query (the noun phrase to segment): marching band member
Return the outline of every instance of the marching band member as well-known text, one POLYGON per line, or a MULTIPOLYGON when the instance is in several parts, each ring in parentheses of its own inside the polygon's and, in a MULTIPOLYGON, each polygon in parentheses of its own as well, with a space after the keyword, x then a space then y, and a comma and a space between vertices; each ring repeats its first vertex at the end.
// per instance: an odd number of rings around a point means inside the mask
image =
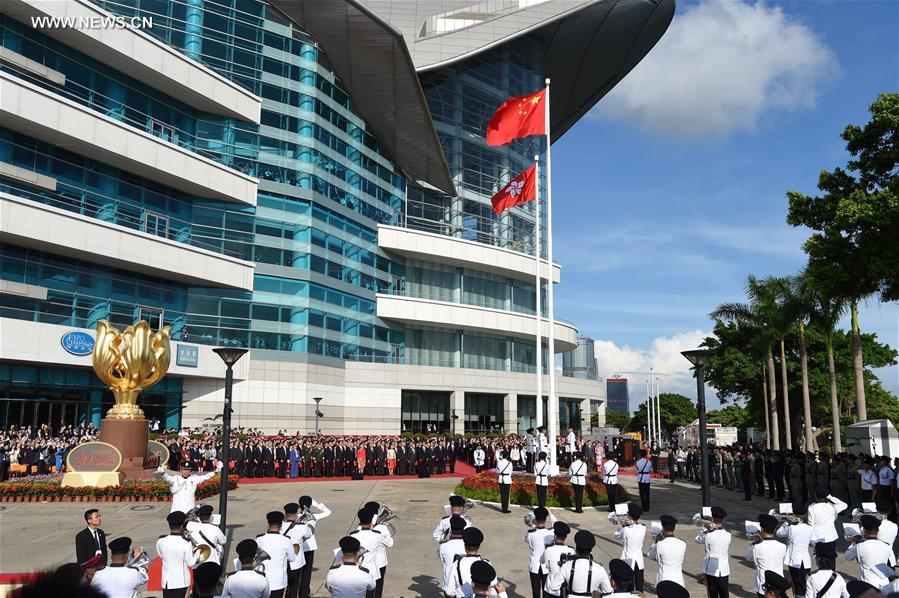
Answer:
MULTIPOLYGON (((147 582, 148 578, 146 565, 141 567, 126 566, 132 541, 130 537, 120 537, 108 542, 108 549, 110 556, 110 561, 108 566, 97 571, 93 576, 90 585, 110 598, 138 598, 138 588, 147 582)), ((140 549, 135 547, 132 553, 133 557, 140 554, 140 549)))
POLYGON ((209 545, 212 551, 207 561, 221 564, 226 538, 218 526, 211 523, 213 508, 211 505, 202 505, 196 511, 199 521, 188 521, 186 525, 187 530, 198 540, 209 545))
POLYGON ((896 562, 895 553, 893 548, 897 535, 897 524, 889 520, 888 517, 892 506, 890 502, 879 498, 876 502, 876 507, 878 514, 882 517, 878 532, 878 539, 890 547, 890 559, 887 563, 892 567, 896 567, 896 562))
MULTIPOLYGON (((393 547, 393 540, 384 536, 381 532, 374 530, 372 524, 375 514, 368 509, 364 508, 358 511, 359 528, 349 534, 357 539, 366 552, 361 558, 360 565, 366 568, 376 582, 376 592, 380 581, 380 570, 377 565, 378 553, 384 551, 389 547, 393 547)), ((370 596, 374 596, 375 592, 371 592, 370 596)))
POLYGON ((660 598, 690 598, 689 591, 682 585, 670 580, 662 580, 657 584, 656 589, 657 596, 660 598))
POLYGON ((487 597, 508 598, 503 584, 497 582, 496 571, 487 561, 481 560, 472 563, 471 570, 471 578, 470 583, 463 588, 462 596, 465 598, 483 598, 487 597))
POLYGON ((674 536, 677 521, 675 517, 665 514, 660 517, 662 530, 651 546, 647 556, 658 563, 658 570, 656 580, 657 585, 663 581, 671 581, 681 586, 684 586, 683 564, 686 548, 686 542, 674 536))
POLYGON ((453 515, 449 518, 450 534, 448 539, 440 544, 438 550, 438 556, 441 562, 443 573, 441 587, 445 596, 449 596, 450 592, 449 587, 453 564, 457 555, 465 555, 465 545, 461 534, 469 523, 459 515, 453 515))
POLYGON ((856 560, 859 565, 859 572, 858 579, 879 588, 889 583, 892 570, 888 564, 892 549, 883 542, 877 539, 878 531, 881 521, 873 515, 865 514, 861 518, 860 522, 863 529, 863 537, 855 536, 844 556, 846 560, 856 560))
POLYGON ((575 451, 571 453, 573 460, 569 468, 569 475, 573 490, 575 499, 575 513, 583 513, 583 496, 586 483, 587 465, 581 458, 581 454, 575 451))
POLYGON ((815 541, 834 542, 838 539, 835 523, 837 515, 847 508, 847 504, 831 495, 826 487, 820 485, 815 488, 816 501, 809 505, 807 511, 807 520, 813 529, 812 536, 815 541))
POLYGON ((193 578, 194 588, 192 598, 218 598, 216 595, 216 589, 222 573, 222 568, 220 564, 207 560, 195 569, 193 578))
MULTIPOLYGON (((281 533, 281 529, 284 519, 284 514, 279 511, 273 511, 266 514, 267 531, 256 536, 256 541, 258 548, 266 552, 271 558, 265 562, 265 575, 268 581, 272 598, 282 598, 288 583, 288 563, 294 562, 299 559, 303 559, 302 554, 296 554, 293 547, 293 541, 281 533)), ((301 561, 305 564, 305 560, 301 561)))
POLYGON ((214 472, 210 472, 200 475, 192 475, 198 468, 195 462, 183 461, 180 466, 180 475, 167 471, 163 465, 158 467, 157 472, 165 482, 169 484, 172 495, 172 503, 170 512, 178 512, 187 513, 194 509, 196 505, 195 495, 197 486, 201 483, 210 479, 221 472, 223 464, 219 462, 214 472))
POLYGON ((450 520, 453 515, 460 516, 466 523, 466 527, 471 525, 471 521, 466 517, 461 515, 465 502, 465 498, 457 495, 451 495, 449 498, 449 505, 450 509, 449 513, 445 514, 434 528, 432 535, 435 541, 439 543, 447 536, 447 532, 450 528, 450 520))
POLYGON ((580 530, 575 535, 575 558, 565 561, 561 566, 559 574, 567 587, 567 597, 591 597, 594 591, 609 594, 613 590, 609 576, 601 565, 593 561, 591 553, 596 543, 595 538, 592 533, 586 530, 580 530))
POLYGON ((638 521, 643 512, 641 506, 631 502, 628 506, 628 514, 633 523, 629 525, 619 526, 614 535, 615 539, 622 542, 622 551, 620 559, 628 564, 633 571, 634 588, 639 592, 643 593, 644 579, 644 562, 642 549, 646 534, 646 526, 638 521))
POLYGON ((705 556, 702 562, 701 571, 705 576, 705 582, 708 598, 727 598, 729 594, 729 558, 728 553, 732 535, 724 529, 724 520, 728 514, 722 507, 712 506, 711 512, 714 529, 708 531, 704 528, 696 537, 694 542, 705 545, 705 556))
POLYGON ((322 503, 314 500, 308 495, 302 495, 297 501, 301 508, 301 513, 306 514, 311 514, 313 518, 308 524, 312 533, 310 537, 303 542, 303 553, 306 566, 303 568, 300 583, 300 594, 303 596, 309 596, 311 592, 310 588, 312 571, 317 543, 315 536, 316 527, 319 521, 331 515, 331 511, 322 503))
POLYGON ((759 597, 765 596, 766 573, 771 572, 782 574, 786 553, 786 546, 778 541, 774 537, 777 524, 777 519, 768 514, 761 514, 759 518, 760 531, 761 539, 754 542, 748 547, 745 556, 746 560, 752 562, 756 572, 755 579, 755 590, 759 597))
POLYGON ((373 501, 365 503, 364 508, 370 511, 373 515, 373 525, 372 529, 382 534, 383 540, 381 549, 375 553, 375 565, 379 570, 379 577, 375 594, 376 598, 381 598, 388 564, 387 549, 394 546, 394 540, 389 527, 376 521, 380 508, 380 504, 373 501))
POLYGON ((184 598, 190 585, 190 569, 195 565, 197 557, 190 542, 182 538, 182 530, 187 516, 182 511, 173 511, 167 517, 170 533, 159 537, 156 543, 156 551, 162 562, 162 578, 163 598, 184 598))
POLYGON ((303 545, 313 534, 311 527, 303 523, 299 523, 298 514, 301 506, 297 503, 289 503, 284 506, 284 520, 281 527, 281 533, 291 541, 293 550, 297 557, 294 561, 289 562, 289 568, 287 574, 287 581, 286 598, 298 598, 300 594, 301 582, 307 565, 303 550, 303 545))
POLYGON ((486 461, 486 454, 482 446, 479 445, 473 452, 473 459, 476 471, 478 474, 482 472, 486 461))
POLYGON ((813 598, 850 598, 846 587, 846 583, 843 577, 835 571, 835 563, 837 555, 834 545, 830 543, 820 542, 815 544, 814 552, 818 570, 807 577, 805 597, 813 598))
POLYGON ((339 542, 341 556, 341 563, 331 567, 326 576, 325 587, 330 591, 333 598, 362 598, 373 593, 376 586, 376 581, 368 570, 357 563, 357 555, 361 546, 360 542, 357 538, 350 536, 345 536, 339 542))
POLYGON ((562 561, 565 556, 575 554, 574 549, 564 544, 570 532, 570 528, 565 522, 557 521, 553 526, 553 543, 545 548, 541 561, 547 570, 543 594, 545 598, 559 598, 565 581, 560 574, 562 561))
POLYGON ((452 570, 447 594, 450 596, 459 597, 463 597, 463 588, 471 579, 471 567, 474 562, 484 560, 479 553, 479 549, 484 539, 483 533, 477 528, 473 527, 468 527, 463 530, 462 537, 465 549, 465 554, 456 556, 452 566, 452 570))
POLYGON ((547 570, 542 560, 546 546, 552 542, 553 532, 545 527, 549 511, 543 507, 538 507, 533 511, 535 519, 535 527, 530 528, 524 536, 524 542, 530 547, 529 572, 533 598, 541 598, 542 590, 547 574, 547 570))
POLYGON ((609 573, 610 581, 613 591, 609 594, 609 598, 631 598, 635 595, 631 593, 629 588, 631 588, 634 582, 634 571, 627 563, 620 559, 612 559, 609 564, 609 573))
POLYGON ((546 507, 546 499, 549 481, 548 481, 550 469, 549 463, 547 461, 547 453, 542 451, 537 455, 537 460, 534 466, 535 482, 537 501, 539 507, 546 507))
POLYGON ((801 503, 797 502, 792 506, 793 514, 800 520, 796 523, 783 522, 776 532, 776 537, 788 539, 784 563, 788 568, 792 586, 795 596, 804 596, 806 592, 806 579, 811 567, 811 560, 809 554, 809 546, 812 541, 813 528, 805 522, 806 508, 801 503))
POLYGON ((238 543, 236 550, 241 567, 227 576, 223 587, 222 596, 226 598, 270 598, 270 591, 268 581, 263 572, 255 570, 253 566, 258 550, 257 542, 251 539, 247 539, 238 543))
POLYGON ((502 508, 502 513, 510 513, 509 506, 509 499, 512 482, 512 478, 513 466, 511 462, 507 460, 505 451, 499 451, 496 467, 501 498, 502 508))
POLYGON ((786 580, 783 576, 771 570, 766 570, 763 587, 763 593, 758 595, 762 598, 787 598, 787 592, 790 588, 790 582, 786 580))

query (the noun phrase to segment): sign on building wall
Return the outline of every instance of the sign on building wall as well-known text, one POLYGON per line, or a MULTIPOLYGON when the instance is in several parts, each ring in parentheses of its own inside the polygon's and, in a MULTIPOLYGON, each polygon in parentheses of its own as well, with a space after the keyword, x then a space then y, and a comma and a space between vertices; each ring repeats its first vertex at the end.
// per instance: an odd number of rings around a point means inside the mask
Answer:
POLYGON ((199 352, 199 347, 195 345, 177 344, 176 365, 186 367, 198 368, 199 352))
POLYGON ((80 356, 90 355, 94 349, 95 341, 91 335, 80 331, 71 331, 61 336, 61 344, 65 351, 73 355, 80 356))

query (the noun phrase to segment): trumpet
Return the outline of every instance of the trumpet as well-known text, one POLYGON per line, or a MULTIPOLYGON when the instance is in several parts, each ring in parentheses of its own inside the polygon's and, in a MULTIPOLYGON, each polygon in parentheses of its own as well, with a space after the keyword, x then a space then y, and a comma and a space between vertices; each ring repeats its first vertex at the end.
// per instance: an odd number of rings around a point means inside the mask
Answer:
POLYGON ((262 549, 257 549, 257 553, 252 566, 253 570, 261 574, 265 575, 265 562, 271 559, 270 555, 266 551, 262 549))
POLYGON ((130 555, 125 564, 126 567, 132 568, 137 570, 146 572, 151 560, 146 550, 142 547, 140 547, 140 552, 134 556, 134 554, 130 555))
POLYGON ((692 521, 693 525, 702 529, 707 532, 713 531, 717 528, 716 524, 712 521, 703 517, 701 513, 697 513, 693 516, 692 521))
POLYGON ((188 530, 184 528, 181 533, 182 538, 191 543, 193 547, 193 552, 198 552, 197 564, 201 564, 208 560, 212 554, 213 550, 208 544, 198 542, 188 530))
POLYGON ((608 521, 619 528, 624 527, 630 526, 634 523, 629 514, 621 514, 614 512, 610 512, 608 516, 608 521))
POLYGON ((769 514, 777 519, 778 523, 783 523, 785 522, 791 525, 799 524, 801 521, 800 517, 792 513, 780 513, 773 509, 769 510, 769 514))
POLYGON ((884 520, 885 516, 878 512, 867 512, 858 508, 854 508, 851 513, 851 521, 854 523, 860 523, 862 516, 867 515, 871 515, 880 520, 884 520))

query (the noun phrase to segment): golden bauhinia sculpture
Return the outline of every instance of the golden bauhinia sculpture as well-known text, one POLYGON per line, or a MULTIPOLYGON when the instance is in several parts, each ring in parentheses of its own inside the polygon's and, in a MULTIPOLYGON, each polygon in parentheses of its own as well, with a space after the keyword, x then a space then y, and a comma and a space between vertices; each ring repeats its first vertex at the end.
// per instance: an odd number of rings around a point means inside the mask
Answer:
POLYGON ((144 419, 144 413, 136 404, 141 391, 159 382, 167 373, 171 360, 170 336, 171 330, 168 325, 154 334, 146 321, 141 321, 120 331, 103 319, 97 323, 96 341, 92 355, 93 368, 98 377, 106 384, 114 394, 116 404, 107 412, 106 419, 144 419))

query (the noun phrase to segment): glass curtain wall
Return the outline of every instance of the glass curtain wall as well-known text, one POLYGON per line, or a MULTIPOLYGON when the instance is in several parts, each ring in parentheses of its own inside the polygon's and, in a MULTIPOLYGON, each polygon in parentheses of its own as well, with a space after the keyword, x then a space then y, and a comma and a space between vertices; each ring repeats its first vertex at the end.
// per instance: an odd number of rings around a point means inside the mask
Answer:
POLYGON ((449 414, 451 393, 447 392, 403 390, 401 396, 401 432, 408 432, 425 434, 430 433, 443 433, 450 431, 450 418, 449 414))
POLYGON ((464 429, 465 433, 504 433, 504 395, 500 394, 476 393, 465 393, 465 410, 464 429))

